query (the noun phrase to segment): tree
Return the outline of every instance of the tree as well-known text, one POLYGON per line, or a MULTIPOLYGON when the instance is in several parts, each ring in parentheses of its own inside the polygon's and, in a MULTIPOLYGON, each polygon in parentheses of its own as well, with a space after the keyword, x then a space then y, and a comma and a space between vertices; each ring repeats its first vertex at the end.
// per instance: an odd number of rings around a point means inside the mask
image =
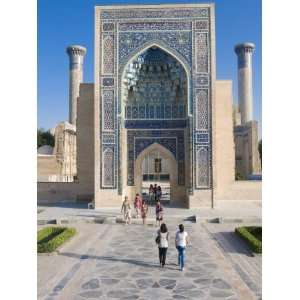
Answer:
POLYGON ((46 131, 42 128, 41 128, 37 130, 37 147, 39 147, 45 145, 49 145, 53 147, 55 142, 54 136, 51 134, 49 130, 47 131, 46 131))

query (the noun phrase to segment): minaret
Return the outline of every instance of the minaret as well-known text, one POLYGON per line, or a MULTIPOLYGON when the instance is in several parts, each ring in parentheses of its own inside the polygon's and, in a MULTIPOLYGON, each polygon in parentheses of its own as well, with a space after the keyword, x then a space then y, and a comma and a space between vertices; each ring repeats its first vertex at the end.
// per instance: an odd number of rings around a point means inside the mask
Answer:
POLYGON ((253 43, 243 43, 235 46, 234 50, 238 57, 238 91, 239 105, 241 116, 241 124, 245 124, 249 121, 253 121, 253 98, 252 75, 252 56, 255 46, 253 43))
POLYGON ((83 80, 83 63, 84 57, 86 53, 86 48, 78 45, 70 45, 66 50, 69 56, 69 113, 69 122, 76 126, 77 110, 77 99, 79 96, 79 90, 80 84, 83 80))

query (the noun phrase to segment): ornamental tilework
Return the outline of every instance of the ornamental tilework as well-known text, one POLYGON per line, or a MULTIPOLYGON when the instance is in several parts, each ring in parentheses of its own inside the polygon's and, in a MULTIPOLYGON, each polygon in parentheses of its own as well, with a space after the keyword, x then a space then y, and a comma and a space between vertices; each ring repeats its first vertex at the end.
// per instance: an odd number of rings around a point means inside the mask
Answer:
POLYGON ((183 104, 174 104, 168 105, 162 104, 152 105, 144 104, 141 104, 137 105, 126 105, 125 112, 125 118, 129 120, 136 119, 142 120, 143 119, 168 119, 166 118, 173 119, 184 119, 185 117, 185 105, 183 104), (150 118, 149 112, 151 109, 151 116, 150 118))
POLYGON ((157 129, 180 128, 184 128, 188 125, 185 119, 183 120, 125 120, 124 123, 124 127, 128 129, 157 129))
POLYGON ((208 34, 206 33, 196 32, 195 35, 196 58, 196 72, 199 73, 203 72, 206 73, 208 72, 208 34))
POLYGON ((209 156, 209 150, 207 146, 203 147, 198 147, 196 151, 197 164, 196 169, 197 170, 196 174, 196 178, 197 188, 208 188, 209 186, 209 165, 210 161, 209 156))
POLYGON ((209 29, 209 24, 208 20, 202 20, 200 21, 196 21, 195 24, 195 28, 196 30, 205 31, 209 29))
MULTIPOLYGON (((110 132, 102 132, 102 153, 101 187, 115 189, 118 185, 118 193, 122 194, 122 181, 127 180, 127 185, 134 186, 134 164, 136 152, 143 148, 140 144, 136 146, 135 141, 143 142, 144 148, 150 143, 157 142, 176 154, 176 158, 178 165, 178 185, 185 185, 185 143, 189 143, 191 163, 190 173, 187 184, 190 194, 195 189, 210 189, 211 175, 211 145, 210 136, 211 132, 210 115, 210 72, 211 46, 209 42, 210 38, 210 7, 190 7, 185 8, 140 8, 100 9, 101 32, 100 41, 102 59, 100 71, 101 85, 109 89, 102 91, 102 109, 100 114, 102 129, 110 132), (175 108, 168 104, 163 108, 156 106, 136 107, 134 102, 125 108, 126 120, 122 119, 122 107, 124 99, 121 99, 122 79, 125 66, 135 56, 154 44, 180 60, 188 73, 189 111, 191 115, 186 116, 187 106, 175 108), (127 134, 128 150, 127 154, 128 162, 127 178, 122 178, 120 170, 122 166, 120 160, 120 154, 122 150, 119 133, 122 126, 128 129, 127 134), (189 136, 186 142, 183 128, 188 126, 189 136), (176 149, 170 150, 172 144, 176 139, 176 149)), ((154 99, 156 91, 152 91, 154 99)))
POLYGON ((127 62, 129 57, 134 53, 140 49, 143 49, 151 41, 155 42, 156 40, 158 44, 165 44, 169 47, 174 50, 182 56, 187 62, 191 63, 192 55, 192 38, 191 31, 187 31, 179 32, 175 31, 165 32, 150 32, 119 32, 119 68, 121 68, 124 63, 127 62))
POLYGON ((112 34, 106 34, 104 35, 103 36, 103 51, 102 49, 103 55, 102 63, 103 69, 103 74, 113 74, 114 72, 114 61, 115 63, 114 54, 114 35, 112 34))
POLYGON ((195 91, 196 97, 196 129, 198 130, 209 129, 208 115, 209 111, 208 104, 208 90, 206 89, 196 89, 196 93, 195 91))
MULTIPOLYGON (((137 157, 145 148, 154 143, 160 144, 170 151, 174 156, 177 160, 178 164, 178 174, 184 174, 185 170, 185 166, 184 137, 184 132, 180 130, 129 130, 127 136, 128 151, 127 160, 128 165, 127 176, 127 185, 131 186, 134 185, 134 162, 137 157)), ((184 177, 178 177, 178 185, 184 185, 185 181, 184 177)))
POLYGON ((114 31, 115 25, 114 23, 103 23, 102 26, 102 30, 105 31, 114 31))
POLYGON ((102 117, 103 125, 103 130, 114 130, 114 91, 112 90, 104 90, 102 93, 102 100, 103 102, 102 109, 103 119, 102 117))
POLYGON ((195 141, 198 144, 208 144, 209 142, 209 136, 208 132, 196 132, 195 141))
POLYGON ((156 18, 154 19, 160 18, 164 19, 165 18, 209 18, 209 8, 201 8, 191 7, 193 8, 179 9, 124 9, 102 10, 100 14, 100 19, 121 19, 152 18, 156 18))
POLYGON ((169 22, 163 21, 165 22, 139 22, 129 23, 131 22, 125 23, 119 23, 119 31, 129 31, 136 30, 134 31, 153 30, 160 30, 158 31, 165 30, 191 30, 192 23, 190 22, 169 22))
POLYGON ((105 144, 115 144, 115 135, 113 134, 109 134, 103 133, 102 136, 102 143, 105 144))
POLYGON ((109 87, 114 86, 114 78, 110 77, 106 77, 102 78, 102 86, 105 87, 109 87))
POLYGON ((172 137, 168 138, 164 137, 165 138, 155 138, 149 137, 147 138, 135 138, 135 158, 137 158, 140 153, 149 146, 154 143, 157 142, 162 145, 170 151, 174 156, 176 159, 177 141, 176 137, 172 137))
POLYGON ((113 187, 114 185, 114 152, 112 148, 105 148, 103 152, 103 168, 102 172, 103 176, 103 187, 113 187))
POLYGON ((195 87, 197 87, 208 86, 209 84, 209 78, 208 74, 197 74, 195 77, 195 87))

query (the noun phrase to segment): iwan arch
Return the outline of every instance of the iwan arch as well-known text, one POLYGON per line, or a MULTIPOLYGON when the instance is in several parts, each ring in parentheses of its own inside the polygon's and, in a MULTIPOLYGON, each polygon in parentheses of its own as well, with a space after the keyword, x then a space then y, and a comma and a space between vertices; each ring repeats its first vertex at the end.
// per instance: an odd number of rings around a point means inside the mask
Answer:
MULTIPOLYGON (((71 99, 70 122, 76 118, 77 153, 77 173, 76 198, 91 198, 97 208, 119 206, 126 194, 132 199, 136 193, 141 193, 144 176, 152 176, 151 166, 147 166, 148 173, 144 175, 145 161, 155 153, 166 170, 171 190, 171 200, 184 207, 212 206, 217 200, 231 199, 235 186, 235 148, 232 103, 232 81, 216 81, 215 42, 215 20, 213 4, 177 4, 179 5, 96 6, 95 14, 95 84, 82 84, 82 63, 85 52, 80 52, 80 47, 74 46, 70 49, 71 65, 70 89, 80 84, 79 94, 71 99)), ((251 198, 241 193, 241 198, 251 198)))

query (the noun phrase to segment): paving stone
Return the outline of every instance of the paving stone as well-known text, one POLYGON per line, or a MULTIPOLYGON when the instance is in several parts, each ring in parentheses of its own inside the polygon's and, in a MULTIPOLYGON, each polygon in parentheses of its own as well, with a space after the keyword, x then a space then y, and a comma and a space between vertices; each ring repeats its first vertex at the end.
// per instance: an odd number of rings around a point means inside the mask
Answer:
POLYGON ((84 298, 90 299, 91 298, 98 299, 103 294, 102 291, 87 291, 85 292, 79 294, 79 295, 84 298))
POLYGON ((230 289, 231 287, 227 282, 221 279, 214 279, 213 282, 212 281, 214 287, 221 289, 230 289))
POLYGON ((154 283, 153 279, 138 279, 136 282, 139 288, 143 289, 147 288, 152 287, 154 283))
POLYGON ((134 295, 139 294, 139 291, 136 289, 116 289, 118 290, 113 290, 108 292, 107 295, 107 297, 112 298, 121 299, 125 297, 133 296, 134 295))
POLYGON ((103 283, 105 285, 113 285, 117 284, 120 280, 116 279, 106 278, 102 279, 101 278, 101 283, 103 283))
POLYGON ((211 284, 212 280, 207 278, 201 278, 194 280, 194 283, 202 285, 207 285, 211 284))
POLYGON ((161 279, 159 282, 160 285, 163 286, 169 286, 175 284, 176 286, 176 280, 172 279, 161 279))
POLYGON ((99 282, 99 280, 95 278, 94 278, 83 284, 82 284, 81 288, 84 289, 96 289, 100 287, 99 282))
POLYGON ((225 290, 211 290, 210 295, 213 297, 219 298, 223 298, 223 299, 230 296, 232 296, 235 294, 231 291, 225 290))

